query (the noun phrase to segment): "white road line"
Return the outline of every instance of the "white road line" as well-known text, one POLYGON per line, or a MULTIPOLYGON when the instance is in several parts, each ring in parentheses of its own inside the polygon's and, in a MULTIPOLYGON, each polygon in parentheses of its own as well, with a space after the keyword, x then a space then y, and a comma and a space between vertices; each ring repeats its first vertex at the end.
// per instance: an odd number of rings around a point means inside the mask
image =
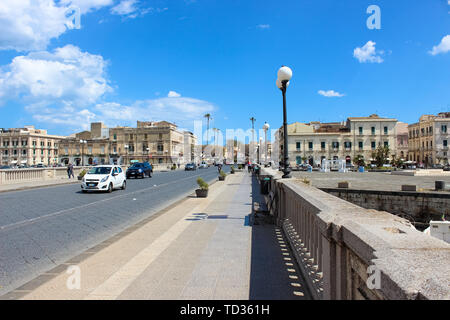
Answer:
POLYGON ((38 221, 52 217, 65 214, 73 210, 84 208, 89 206, 107 201, 118 198, 124 197, 145 191, 157 188, 162 186, 166 186, 181 181, 194 178, 202 175, 198 174, 180 179, 170 182, 147 188, 141 189, 128 193, 115 196, 114 197, 110 197, 100 200, 76 207, 65 209, 52 213, 37 217, 25 220, 2 226, 0 226, 0 232, 5 231, 12 228, 37 222, 38 221))

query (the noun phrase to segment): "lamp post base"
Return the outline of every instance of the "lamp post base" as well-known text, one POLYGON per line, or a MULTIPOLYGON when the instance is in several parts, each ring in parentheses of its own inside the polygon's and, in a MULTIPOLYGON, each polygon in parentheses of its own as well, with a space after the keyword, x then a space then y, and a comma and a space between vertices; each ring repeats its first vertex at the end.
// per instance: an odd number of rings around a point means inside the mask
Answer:
POLYGON ((285 168, 283 169, 283 173, 284 173, 282 177, 283 179, 292 178, 291 171, 289 168, 285 168))
POLYGON ((290 172, 286 173, 282 176, 283 179, 287 179, 292 178, 292 176, 290 172))

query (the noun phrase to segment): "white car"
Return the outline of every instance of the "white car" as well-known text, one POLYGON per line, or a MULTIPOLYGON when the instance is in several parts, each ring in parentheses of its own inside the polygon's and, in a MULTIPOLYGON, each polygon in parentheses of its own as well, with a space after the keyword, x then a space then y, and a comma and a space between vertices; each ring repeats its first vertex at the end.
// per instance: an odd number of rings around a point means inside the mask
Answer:
POLYGON ((203 162, 197 167, 200 169, 204 168, 208 168, 208 164, 204 162, 203 162))
POLYGON ((120 166, 112 165, 99 165, 94 167, 85 174, 82 180, 81 186, 82 192, 93 191, 104 191, 111 192, 115 189, 120 188, 124 190, 126 187, 126 177, 125 173, 120 166))

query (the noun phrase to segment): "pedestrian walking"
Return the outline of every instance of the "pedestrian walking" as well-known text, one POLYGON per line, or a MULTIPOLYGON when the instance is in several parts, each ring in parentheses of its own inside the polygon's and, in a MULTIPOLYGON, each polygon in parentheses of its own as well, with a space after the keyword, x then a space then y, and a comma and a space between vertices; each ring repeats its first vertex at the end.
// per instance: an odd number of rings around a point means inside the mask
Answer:
POLYGON ((74 178, 73 165, 70 163, 69 163, 67 168, 68 178, 70 179, 71 177, 74 178))

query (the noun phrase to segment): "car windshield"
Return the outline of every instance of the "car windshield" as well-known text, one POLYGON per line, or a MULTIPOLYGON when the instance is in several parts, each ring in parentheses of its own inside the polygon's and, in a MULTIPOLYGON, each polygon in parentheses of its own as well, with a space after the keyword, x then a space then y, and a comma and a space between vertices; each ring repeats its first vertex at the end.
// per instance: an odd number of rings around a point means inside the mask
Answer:
POLYGON ((132 167, 133 168, 142 168, 143 166, 143 164, 139 164, 141 163, 137 164, 133 164, 132 167))
POLYGON ((111 171, 111 167, 94 167, 87 173, 90 174, 109 174, 111 171))

